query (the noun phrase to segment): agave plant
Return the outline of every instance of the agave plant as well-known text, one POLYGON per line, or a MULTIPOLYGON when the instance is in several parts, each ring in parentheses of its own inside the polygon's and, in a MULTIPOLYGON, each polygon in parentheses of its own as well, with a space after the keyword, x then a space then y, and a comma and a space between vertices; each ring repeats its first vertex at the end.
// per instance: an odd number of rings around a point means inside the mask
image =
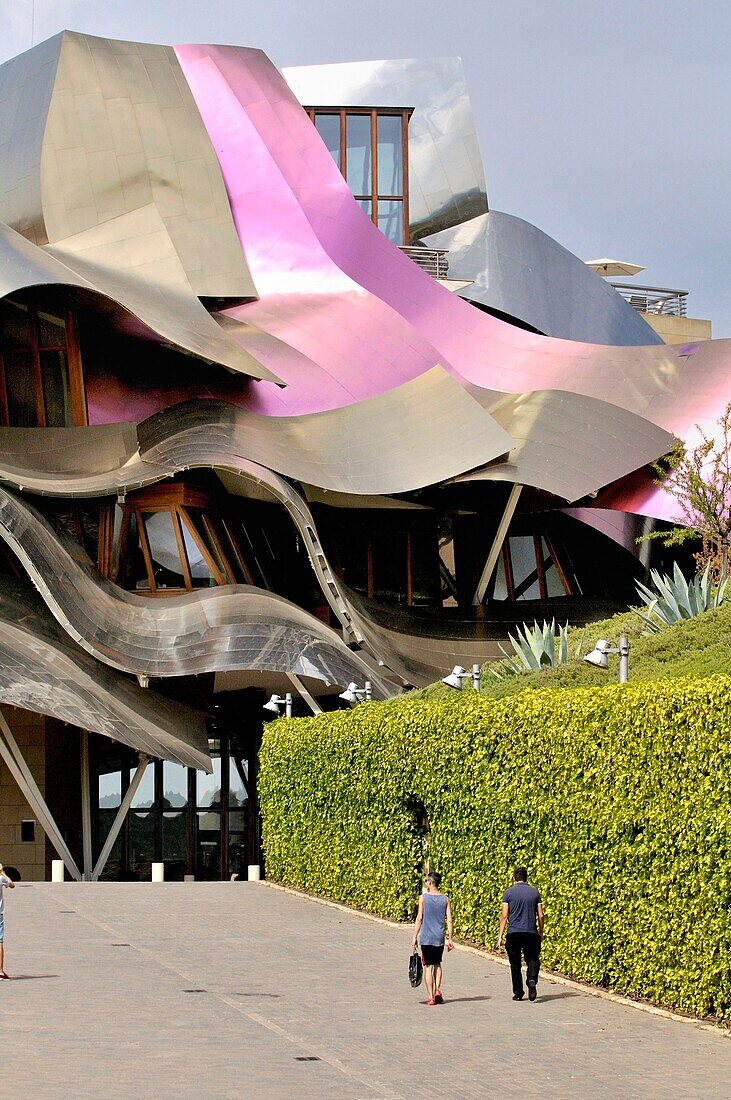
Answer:
POLYGON ((672 576, 662 575, 655 570, 651 570, 651 582, 654 590, 640 582, 636 583, 637 594, 646 602, 646 609, 633 608, 634 613, 643 621, 650 632, 655 633, 679 621, 692 618, 703 612, 719 606, 725 599, 728 580, 714 589, 709 580, 709 565, 701 575, 697 575, 688 582, 675 562, 672 576))
POLYGON ((568 659, 568 623, 557 628, 554 619, 549 626, 544 620, 542 627, 535 620, 532 628, 524 623, 518 629, 517 636, 507 635, 515 653, 511 655, 500 645, 504 658, 490 666, 490 672, 498 679, 565 663, 568 659))

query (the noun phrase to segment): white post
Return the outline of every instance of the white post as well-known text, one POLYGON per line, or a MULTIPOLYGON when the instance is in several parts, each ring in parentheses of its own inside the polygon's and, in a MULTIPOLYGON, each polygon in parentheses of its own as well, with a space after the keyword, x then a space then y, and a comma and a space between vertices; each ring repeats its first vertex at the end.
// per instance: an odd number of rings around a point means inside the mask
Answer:
POLYGON ((55 883, 65 881, 65 867, 63 859, 53 859, 52 864, 51 881, 55 883))
POLYGON ((151 882, 164 882, 164 862, 153 862, 151 865, 151 882))
POLYGON ((186 882, 194 882, 196 877, 192 874, 185 874, 184 877, 183 881, 186 882))
POLYGON ((260 881, 260 867, 257 863, 253 865, 248 865, 248 881, 260 881))
POLYGON ((291 693, 285 693, 285 717, 289 719, 292 717, 293 698, 291 693))
POLYGON ((472 675, 473 687, 475 691, 479 692, 481 688, 481 666, 475 662, 472 667, 472 675))

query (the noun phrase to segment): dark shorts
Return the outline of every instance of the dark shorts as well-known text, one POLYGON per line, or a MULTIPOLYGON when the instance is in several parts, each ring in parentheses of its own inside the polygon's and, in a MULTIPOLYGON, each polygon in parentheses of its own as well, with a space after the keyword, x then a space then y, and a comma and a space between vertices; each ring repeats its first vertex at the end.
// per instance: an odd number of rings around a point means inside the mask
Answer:
POLYGON ((439 945, 421 944, 422 961, 425 966, 435 966, 441 964, 444 950, 444 945, 439 945))

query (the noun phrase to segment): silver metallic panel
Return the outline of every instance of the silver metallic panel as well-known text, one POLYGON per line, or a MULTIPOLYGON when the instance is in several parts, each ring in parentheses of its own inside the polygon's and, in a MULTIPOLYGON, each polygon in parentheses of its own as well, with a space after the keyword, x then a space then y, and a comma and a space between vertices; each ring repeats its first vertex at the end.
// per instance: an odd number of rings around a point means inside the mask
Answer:
POLYGON ((111 738, 144 753, 210 772, 211 768, 204 717, 200 712, 141 688, 132 680, 100 664, 78 647, 58 628, 28 584, 3 576, 0 580, 0 701, 55 718, 111 738))
POLYGON ((390 60, 287 68, 282 73, 302 105, 341 107, 354 106, 415 108, 409 125, 410 225, 412 239, 473 218, 488 210, 484 174, 462 64, 459 58, 390 60))
MULTIPOLYGON (((103 663, 127 672, 154 677, 190 675, 225 669, 263 669, 319 679, 326 684, 343 684, 370 676, 370 670, 342 641, 336 632, 308 613, 278 596, 250 586, 224 586, 157 601, 120 589, 100 576, 81 547, 70 535, 58 535, 32 505, 0 489, 0 536, 12 547, 58 622, 80 646, 103 663)), ((379 696, 391 693, 387 686, 376 679, 374 689, 379 696)))
MULTIPOLYGON (((512 438, 468 393, 439 366, 414 380, 356 405, 297 417, 266 417, 217 401, 195 401, 176 405, 139 424, 140 455, 113 473, 68 478, 57 472, 31 466, 22 482, 29 491, 59 495, 93 496, 138 486, 160 478, 160 471, 199 465, 235 466, 234 458, 243 457, 293 479, 339 492, 380 495, 399 493, 435 483, 480 466, 507 452, 513 444, 512 438)), ((19 485, 18 444, 12 444, 12 463, 6 449, 14 429, 0 429, 0 478, 19 485)))
POLYGON ((571 502, 577 500, 654 461, 672 448, 673 436, 650 422, 610 403, 559 390, 539 391, 523 395, 507 396, 496 403, 488 392, 469 387, 471 391, 517 441, 507 458, 453 479, 458 482, 481 481, 502 481, 528 485, 544 490, 571 502))
POLYGON ((579 259, 542 231, 517 217, 493 210, 465 223, 424 238, 424 243, 433 248, 448 249, 449 279, 470 281, 468 285, 458 292, 460 297, 520 320, 548 336, 604 345, 643 345, 662 344, 662 340, 644 320, 605 280, 598 276, 579 259))

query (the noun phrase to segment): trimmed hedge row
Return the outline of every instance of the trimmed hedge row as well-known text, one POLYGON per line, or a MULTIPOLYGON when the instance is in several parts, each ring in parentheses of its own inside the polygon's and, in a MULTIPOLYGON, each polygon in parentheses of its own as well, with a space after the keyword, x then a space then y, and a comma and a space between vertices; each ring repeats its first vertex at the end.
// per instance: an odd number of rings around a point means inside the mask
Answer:
POLYGON ((545 965, 570 976, 702 1016, 731 1019, 731 677, 680 679, 589 690, 528 692, 499 702, 467 692, 438 699, 403 699, 305 719, 281 720, 268 726, 261 752, 259 782, 267 872, 272 879, 395 919, 412 919, 420 887, 423 810, 428 816, 430 865, 440 869, 455 912, 455 934, 488 946, 494 942, 500 898, 514 864, 526 862, 546 909, 545 965))

